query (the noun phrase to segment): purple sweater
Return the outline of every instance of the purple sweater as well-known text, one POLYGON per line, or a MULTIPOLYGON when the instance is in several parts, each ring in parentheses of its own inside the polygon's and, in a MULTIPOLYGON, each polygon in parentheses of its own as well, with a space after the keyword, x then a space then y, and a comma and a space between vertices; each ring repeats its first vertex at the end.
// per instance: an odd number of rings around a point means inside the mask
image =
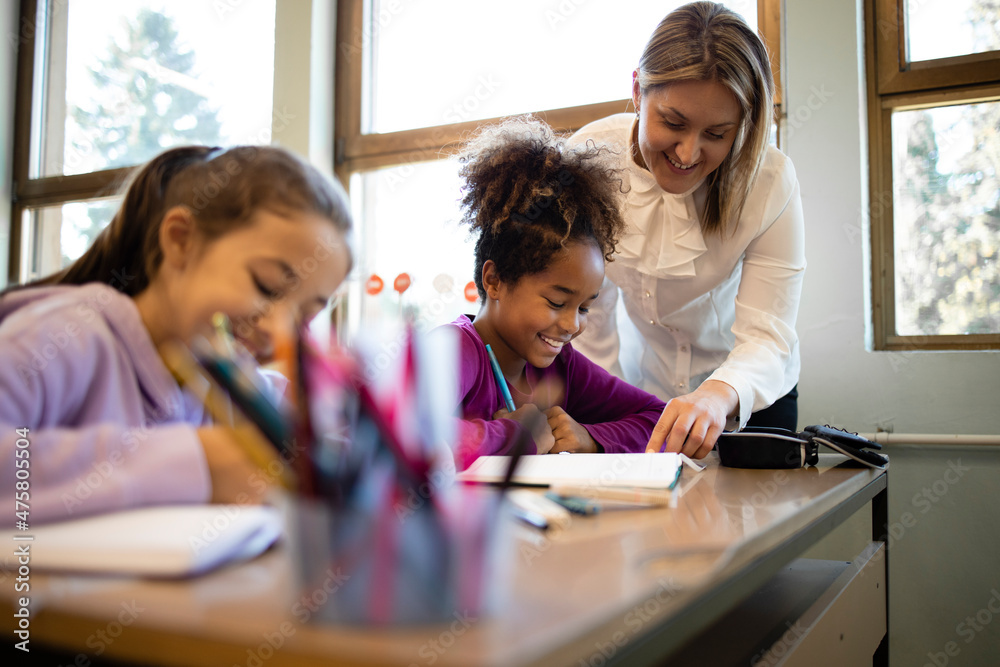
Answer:
MULTIPOLYGON (((86 285, 33 288, 12 292, 0 300, 0 495, 14 505, 18 470, 28 470, 30 524, 156 503, 205 502, 210 498, 210 478, 196 427, 208 422, 201 405, 188 393, 182 392, 159 358, 133 300, 106 285, 94 283, 86 285), (20 429, 27 429, 27 459, 17 445, 20 429)), ((0 525, 9 525, 16 517, 8 510, 0 525)))
MULTIPOLYGON (((525 366, 529 387, 536 387, 543 378, 556 378, 565 388, 559 405, 571 417, 581 424, 607 453, 642 452, 665 405, 660 399, 613 376, 573 349, 571 344, 566 344, 552 364, 544 369, 525 366)), ((492 415, 505 405, 494 377, 484 343, 468 317, 462 316, 446 326, 458 329, 460 363, 459 392, 463 419, 459 427, 459 464, 465 468, 479 455, 504 454, 522 426, 511 419, 493 419, 492 415)), ((516 403, 531 402, 529 397, 510 387, 516 403)))

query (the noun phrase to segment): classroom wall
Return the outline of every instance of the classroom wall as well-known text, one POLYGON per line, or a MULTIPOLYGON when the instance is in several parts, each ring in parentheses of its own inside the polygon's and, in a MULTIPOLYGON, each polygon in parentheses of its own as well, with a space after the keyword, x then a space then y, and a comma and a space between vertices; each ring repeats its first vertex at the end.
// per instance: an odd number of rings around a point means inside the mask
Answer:
POLYGON ((336 3, 325 0, 282 0, 276 5, 275 38, 275 63, 273 96, 272 143, 289 149, 309 158, 313 164, 332 172, 333 150, 334 70, 336 3))
POLYGON ((786 63, 788 123, 787 152, 792 158, 799 177, 806 220, 807 268, 798 322, 803 361, 800 388, 800 425, 828 423, 870 433, 878 429, 910 433, 1000 434, 1000 351, 874 352, 865 349, 865 331, 869 325, 867 221, 867 160, 861 1, 828 3, 821 0, 786 0, 786 63))
MULTIPOLYGON (((6 284, 9 257, 12 171, 13 147, 13 126, 14 104, 0 105, 0 289, 6 284)), ((15 100, 16 45, 19 32, 18 16, 19 12, 18 3, 1 3, 0 8, 0 34, 8 37, 2 49, 3 54, 0 58, 0 95, 9 101, 15 100)))
MULTIPOLYGON (((798 326, 802 349, 799 426, 824 422, 862 432, 1000 434, 1000 352, 874 352, 866 349, 866 328, 869 324, 867 223, 864 214, 868 196, 862 1, 786 0, 786 97, 789 116, 786 150, 795 164, 801 186, 807 231, 807 269, 798 326)), ((993 665, 1000 654, 1000 615, 989 609, 1000 609, 1000 530, 999 448, 889 447, 889 521, 893 535, 890 546, 890 659, 893 666, 993 665)), ((850 558, 859 539, 869 536, 871 524, 860 517, 806 554, 811 557, 850 558)))

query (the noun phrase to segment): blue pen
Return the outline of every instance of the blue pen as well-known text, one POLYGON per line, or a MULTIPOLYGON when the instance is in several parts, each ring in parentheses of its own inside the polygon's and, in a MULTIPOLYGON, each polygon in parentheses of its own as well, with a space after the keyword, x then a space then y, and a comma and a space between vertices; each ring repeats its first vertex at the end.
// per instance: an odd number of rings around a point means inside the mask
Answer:
POLYGON ((514 412, 516 408, 509 390, 507 384, 506 380, 501 371, 496 357, 489 344, 485 344, 495 378, 505 401, 506 407, 509 412, 514 412))

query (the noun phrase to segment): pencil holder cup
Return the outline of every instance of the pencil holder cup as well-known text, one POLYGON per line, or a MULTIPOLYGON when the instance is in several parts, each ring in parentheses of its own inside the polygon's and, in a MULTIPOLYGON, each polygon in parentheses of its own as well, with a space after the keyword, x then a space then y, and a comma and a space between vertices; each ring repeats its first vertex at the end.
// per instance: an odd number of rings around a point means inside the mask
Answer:
POLYGON ((416 624, 481 618, 495 609, 506 586, 505 566, 513 559, 503 557, 499 550, 512 543, 499 534, 506 522, 499 521, 501 498, 497 490, 457 485, 455 481, 453 412, 454 383, 455 347, 442 339, 418 340, 411 327, 402 337, 391 338, 392 346, 375 345, 375 336, 359 337, 375 351, 355 350, 353 354, 304 364, 304 385, 311 396, 323 396, 323 411, 311 409, 309 446, 297 462, 302 495, 298 500, 295 524, 302 600, 322 600, 311 607, 311 618, 321 622, 380 625, 416 624))
POLYGON ((506 589, 505 565, 512 559, 502 557, 501 546, 510 542, 500 537, 502 522, 498 521, 499 497, 495 490, 474 488, 455 488, 428 496, 390 493, 391 502, 365 507, 339 508, 323 502, 301 500, 297 513, 301 600, 323 600, 314 606, 311 618, 318 622, 371 625, 412 625, 455 621, 472 622, 492 614, 501 603, 501 596, 506 589))

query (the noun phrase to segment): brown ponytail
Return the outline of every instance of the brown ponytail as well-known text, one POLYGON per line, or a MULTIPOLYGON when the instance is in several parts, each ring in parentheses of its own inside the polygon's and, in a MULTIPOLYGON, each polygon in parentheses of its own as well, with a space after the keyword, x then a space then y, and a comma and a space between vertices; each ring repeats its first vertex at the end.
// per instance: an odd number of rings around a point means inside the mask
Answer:
POLYGON ((250 223, 253 213, 262 207, 282 216, 300 212, 316 213, 331 221, 340 231, 348 232, 352 225, 346 195, 340 186, 307 163, 284 149, 270 146, 243 146, 225 150, 201 146, 186 146, 167 150, 139 170, 127 185, 121 207, 88 250, 68 268, 31 284, 81 284, 98 281, 107 283, 129 296, 135 296, 146 288, 162 263, 162 251, 159 244, 159 229, 166 210, 179 205, 188 207, 206 241, 250 223))

